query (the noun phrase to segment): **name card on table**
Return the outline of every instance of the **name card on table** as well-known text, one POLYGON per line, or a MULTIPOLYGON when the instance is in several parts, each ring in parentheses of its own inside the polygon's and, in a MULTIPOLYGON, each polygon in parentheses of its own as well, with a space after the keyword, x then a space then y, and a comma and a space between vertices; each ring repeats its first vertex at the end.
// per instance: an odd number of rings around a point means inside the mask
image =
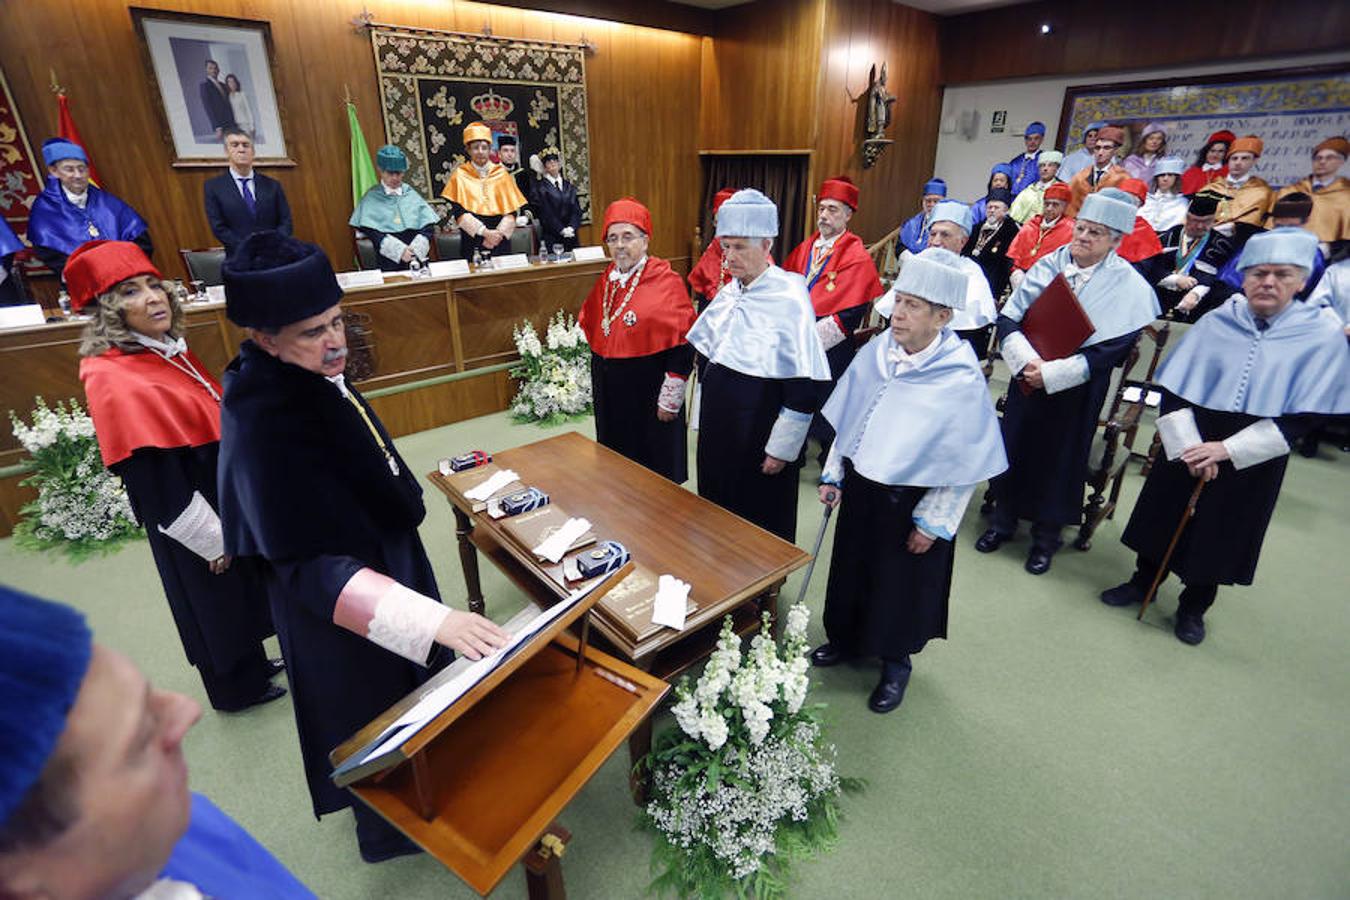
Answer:
POLYGON ((353 287, 370 286, 379 286, 384 283, 383 272, 379 270, 360 270, 358 271, 336 273, 336 277, 340 287, 345 290, 353 287))
POLYGON ((468 261, 463 259, 435 261, 429 263, 429 270, 432 277, 448 277, 465 276, 470 273, 468 261))
POLYGON ((573 259, 578 262, 589 261, 601 261, 605 259, 605 250, 603 246, 599 245, 591 245, 593 246, 578 247, 572 251, 573 259))
POLYGON ((496 269, 507 269, 524 268, 529 266, 529 260, 527 254, 520 253, 500 256, 492 258, 492 267, 496 269))
POLYGON ((41 306, 35 303, 30 303, 14 306, 0 306, 0 329, 24 327, 36 325, 41 325, 45 323, 45 314, 41 306))
POLYGON ((223 285, 214 285, 206 287, 207 302, 226 302, 225 290, 223 285))

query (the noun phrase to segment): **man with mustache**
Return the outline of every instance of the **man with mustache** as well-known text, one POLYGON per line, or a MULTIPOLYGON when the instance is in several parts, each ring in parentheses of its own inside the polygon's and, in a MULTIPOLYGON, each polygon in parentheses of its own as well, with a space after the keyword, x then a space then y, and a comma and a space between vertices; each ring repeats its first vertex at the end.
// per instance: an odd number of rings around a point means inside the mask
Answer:
MULTIPOLYGON (((347 352, 339 285, 321 249, 271 230, 249 236, 223 267, 227 316, 250 335, 225 371, 221 413, 220 514, 225 550, 230 556, 263 558, 274 621, 287 666, 306 774, 316 816, 350 806, 351 797, 331 783, 328 752, 421 683, 446 660, 443 645, 477 660, 505 643, 505 635, 492 621, 441 605, 431 566, 416 531, 425 514, 420 486, 375 413, 343 376, 347 352)), ((372 863, 419 850, 372 810, 354 805, 358 843, 363 859, 372 863)))

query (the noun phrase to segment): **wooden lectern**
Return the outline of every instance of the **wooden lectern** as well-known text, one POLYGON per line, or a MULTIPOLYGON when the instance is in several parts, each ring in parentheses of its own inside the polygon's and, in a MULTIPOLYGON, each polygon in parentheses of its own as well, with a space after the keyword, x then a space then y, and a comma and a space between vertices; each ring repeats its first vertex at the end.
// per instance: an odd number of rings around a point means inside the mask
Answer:
MULTIPOLYGON (((334 779, 482 894, 486 896, 517 861, 524 862, 531 900, 560 900, 564 896, 558 858, 570 834, 553 819, 660 702, 670 685, 587 645, 588 614, 595 601, 633 569, 630 562, 528 641, 520 650, 399 746, 334 779), (580 626, 580 639, 566 632, 574 624, 580 626)), ((447 680, 443 671, 329 754, 335 769, 367 750, 392 723, 447 680)))

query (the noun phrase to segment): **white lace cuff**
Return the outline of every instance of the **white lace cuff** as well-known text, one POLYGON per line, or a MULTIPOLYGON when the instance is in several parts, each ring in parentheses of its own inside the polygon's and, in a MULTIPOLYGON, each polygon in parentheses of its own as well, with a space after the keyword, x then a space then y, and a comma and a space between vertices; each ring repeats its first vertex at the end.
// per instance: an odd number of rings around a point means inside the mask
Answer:
POLYGON ((223 536, 219 517, 199 491, 195 491, 186 507, 168 527, 158 526, 159 531, 178 542, 191 552, 210 563, 224 555, 223 536))
POLYGON ((953 540, 977 485, 952 486, 930 487, 914 507, 912 518, 914 525, 928 537, 953 540))
POLYGON ((382 239, 379 245, 379 254, 397 263, 402 263, 402 253, 408 248, 408 245, 391 235, 385 235, 382 239))
POLYGON ((1176 271, 1165 276, 1158 282, 1158 286, 1164 289, 1171 290, 1175 290, 1177 283, 1183 274, 1176 271))
POLYGON ((1000 346, 1000 352, 1011 373, 1015 376, 1030 362, 1039 357, 1027 338, 1019 331, 1013 331, 1006 336, 1000 346))
POLYGON ((683 405, 685 395, 686 379, 667 373, 658 392, 657 407, 669 413, 678 413, 683 405))
POLYGON ((418 233, 411 241, 408 245, 412 250, 414 255, 420 260, 426 260, 429 254, 430 246, 429 242, 425 235, 418 233))
MULTIPOLYGON (((1210 285, 1198 284, 1189 292, 1195 294, 1198 299, 1203 299, 1211 289, 1210 285)), ((1213 268, 1210 266, 1210 274, 1213 274, 1213 268)), ((1197 264, 1197 268, 1199 268, 1201 264, 1197 264)))
POLYGON ((1089 381, 1090 371, 1084 354, 1076 354, 1062 359, 1043 362, 1040 370, 1046 394, 1054 394, 1077 386, 1089 381))
POLYGON ((1193 410, 1189 406, 1174 411, 1158 418, 1155 424, 1168 461, 1174 461, 1187 449, 1203 442, 1195 421, 1193 410))
POLYGON ((765 453, 777 459, 790 462, 796 459, 807 435, 812 418, 811 414, 784 407, 780 410, 765 447, 765 453))
POLYGON ((839 449, 837 439, 831 444, 820 478, 821 482, 838 486, 842 485, 845 476, 842 453, 839 449))
POLYGON ((424 665, 428 659, 438 630, 451 610, 431 598, 411 590, 396 582, 379 600, 369 624, 367 637, 374 643, 413 662, 424 665))
POLYGON ((1239 431, 1222 442, 1227 450, 1234 467, 1239 470, 1253 466, 1289 453, 1290 448, 1283 435, 1273 421, 1267 417, 1239 431))
POLYGON ((483 222, 471 213, 466 213, 457 218, 457 223, 460 229, 471 237, 477 237, 481 236, 483 232, 487 230, 483 222))
POLYGON ((564 238, 571 238, 575 236, 575 230, 569 226, 562 229, 561 233, 564 238))
POLYGON ((845 340, 847 336, 840 327, 835 315, 829 315, 816 321, 816 329, 824 349, 828 351, 845 340))

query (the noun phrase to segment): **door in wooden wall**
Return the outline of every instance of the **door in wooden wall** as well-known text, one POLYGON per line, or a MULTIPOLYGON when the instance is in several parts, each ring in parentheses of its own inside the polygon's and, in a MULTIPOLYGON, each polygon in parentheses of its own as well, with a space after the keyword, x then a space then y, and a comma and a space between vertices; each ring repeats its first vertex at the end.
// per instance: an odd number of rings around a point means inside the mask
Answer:
POLYGON ((762 192, 779 207, 779 236, 773 248, 774 260, 781 262, 810 231, 807 204, 811 193, 807 182, 810 157, 809 152, 775 153, 725 153, 705 152, 701 154, 704 170, 704 186, 701 218, 704 241, 711 240, 715 230, 710 215, 713 197, 722 187, 753 188, 762 192))

